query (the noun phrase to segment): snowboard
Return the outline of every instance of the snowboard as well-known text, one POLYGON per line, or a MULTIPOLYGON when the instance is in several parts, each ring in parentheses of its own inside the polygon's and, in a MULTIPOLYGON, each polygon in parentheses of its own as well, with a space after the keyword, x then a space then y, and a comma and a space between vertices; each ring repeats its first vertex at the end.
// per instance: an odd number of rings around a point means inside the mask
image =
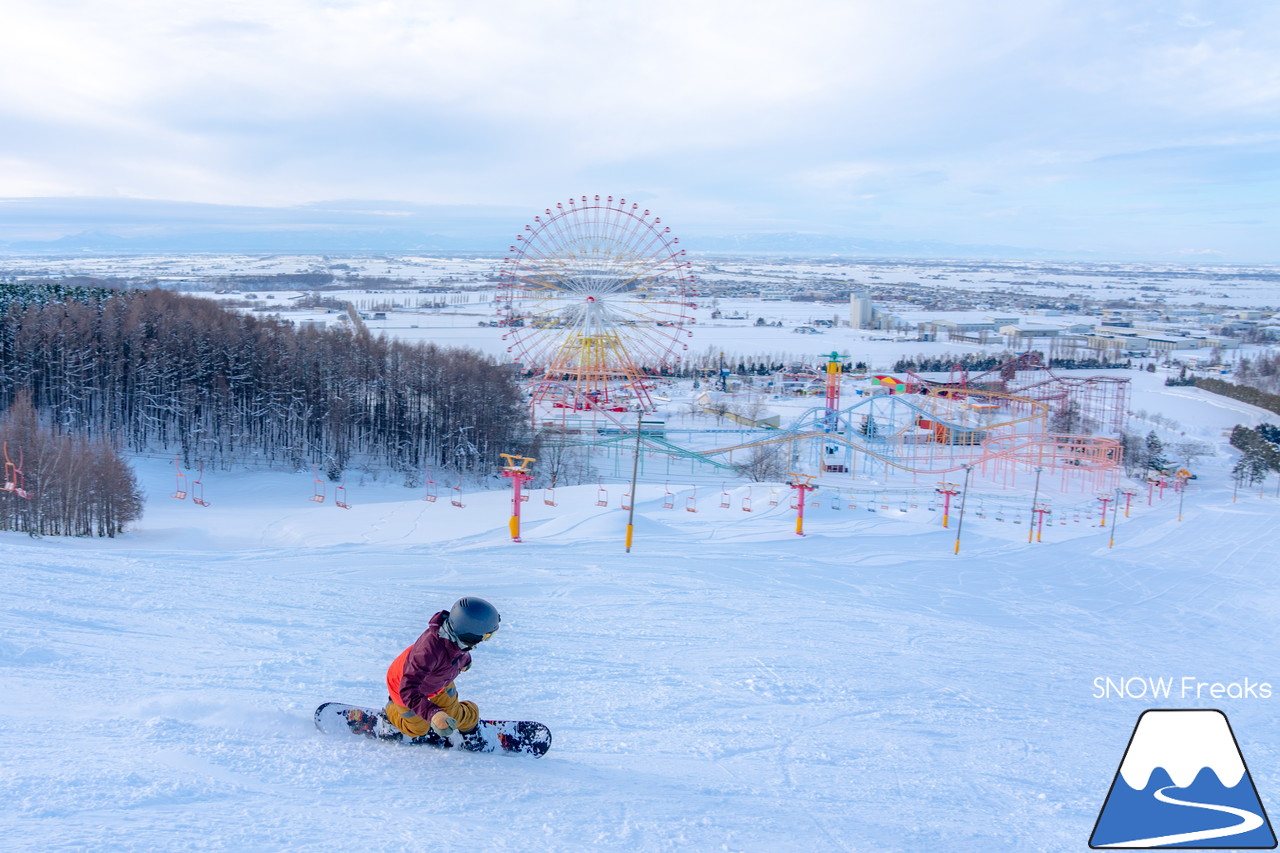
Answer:
POLYGON ((316 727, 325 734, 355 734, 410 746, 423 746, 477 752, 520 754, 541 757, 551 746, 551 732, 544 724, 531 721, 505 721, 481 720, 476 730, 465 735, 455 733, 446 739, 432 732, 420 737, 412 738, 393 730, 388 734, 378 733, 389 728, 389 724, 377 725, 381 716, 378 710, 332 702, 321 704, 316 710, 314 716, 316 727))

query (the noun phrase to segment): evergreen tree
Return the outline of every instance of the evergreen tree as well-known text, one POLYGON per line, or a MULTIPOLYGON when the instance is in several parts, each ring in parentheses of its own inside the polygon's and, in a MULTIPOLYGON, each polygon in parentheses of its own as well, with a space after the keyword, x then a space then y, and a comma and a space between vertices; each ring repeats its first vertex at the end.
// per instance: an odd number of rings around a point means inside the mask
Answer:
POLYGON ((1144 440, 1146 461, 1146 468, 1154 470, 1163 470, 1168 468, 1170 463, 1166 456, 1163 443, 1154 430, 1151 430, 1144 440))
POLYGON ((1148 465, 1145 444, 1137 434, 1122 430, 1119 437, 1121 444, 1122 459, 1126 472, 1131 475, 1148 470, 1148 465))
POLYGON ((1080 434, 1083 430, 1083 420, 1080 403, 1073 399, 1068 399, 1061 405, 1056 407, 1047 425, 1050 432, 1063 435, 1080 434))
POLYGON ((1238 482, 1244 485, 1254 485, 1263 481, 1271 470, 1275 470, 1261 447, 1255 444, 1244 450, 1232 470, 1233 475, 1238 482))

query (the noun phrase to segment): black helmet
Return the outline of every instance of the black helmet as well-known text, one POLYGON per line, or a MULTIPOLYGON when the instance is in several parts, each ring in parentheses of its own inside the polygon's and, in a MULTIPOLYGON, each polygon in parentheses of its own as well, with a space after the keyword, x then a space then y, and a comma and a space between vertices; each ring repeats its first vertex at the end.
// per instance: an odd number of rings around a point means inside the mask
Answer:
POLYGON ((460 599, 454 604, 444 622, 451 639, 465 647, 472 647, 489 638, 498 628, 501 620, 498 612, 490 603, 482 599, 470 597, 460 599))

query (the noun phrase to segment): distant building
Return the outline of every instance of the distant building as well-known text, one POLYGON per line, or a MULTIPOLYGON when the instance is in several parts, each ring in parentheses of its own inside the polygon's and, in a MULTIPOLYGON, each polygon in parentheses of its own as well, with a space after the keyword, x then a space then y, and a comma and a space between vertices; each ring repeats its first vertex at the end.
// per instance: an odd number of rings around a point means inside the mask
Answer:
POLYGON ((874 318, 876 313, 869 294, 865 293, 853 293, 850 297, 850 326, 855 329, 868 329, 873 328, 874 318))

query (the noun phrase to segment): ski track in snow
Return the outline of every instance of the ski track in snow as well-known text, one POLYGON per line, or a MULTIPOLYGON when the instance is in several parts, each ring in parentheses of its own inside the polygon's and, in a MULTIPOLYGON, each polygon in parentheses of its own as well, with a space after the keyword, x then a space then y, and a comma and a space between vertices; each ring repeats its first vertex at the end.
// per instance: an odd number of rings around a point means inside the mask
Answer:
MULTIPOLYGON (((558 490, 556 511, 531 501, 523 545, 507 542, 504 495, 469 494, 465 510, 397 491, 351 490, 351 511, 308 505, 284 475, 244 475, 242 495, 221 494, 209 510, 154 497, 139 531, 113 541, 43 540, 0 534, 5 571, 0 622, 0 686, 9 704, 0 731, 0 850, 400 850, 419 847, 515 851, 1072 851, 1084 848, 1135 719, 1153 700, 1094 699, 1093 678, 1147 676, 1280 682, 1273 669, 1276 629, 1275 556, 1280 502, 1252 494, 1232 504, 1222 457, 1200 477, 1178 524, 1174 499, 1136 506, 1108 549, 1109 529, 1056 525, 1030 546, 1024 528, 969 518, 960 556, 934 515, 814 510, 800 539, 784 503, 768 512, 663 510, 661 484, 638 494, 635 548, 622 552, 623 512, 593 507, 595 485, 558 490), (310 715, 320 701, 381 702, 386 663, 420 633, 431 613, 463 594, 482 595, 500 606, 504 626, 458 685, 489 717, 541 719, 555 732, 553 750, 542 760, 442 753, 318 735, 310 715)), ((1190 697, 1178 707, 1224 707, 1239 734, 1264 801, 1280 788, 1280 729, 1271 700, 1200 702, 1190 697)), ((163 495, 164 465, 157 461, 150 491, 163 495)))

